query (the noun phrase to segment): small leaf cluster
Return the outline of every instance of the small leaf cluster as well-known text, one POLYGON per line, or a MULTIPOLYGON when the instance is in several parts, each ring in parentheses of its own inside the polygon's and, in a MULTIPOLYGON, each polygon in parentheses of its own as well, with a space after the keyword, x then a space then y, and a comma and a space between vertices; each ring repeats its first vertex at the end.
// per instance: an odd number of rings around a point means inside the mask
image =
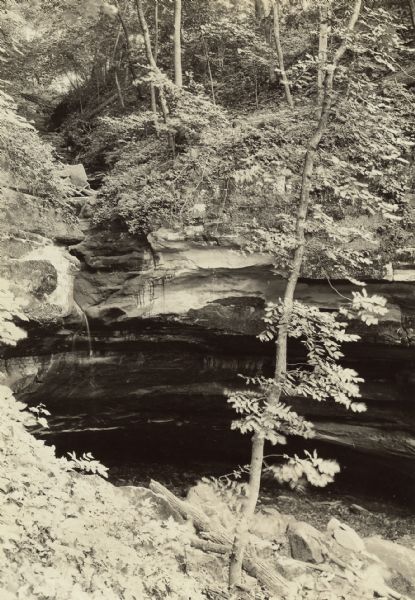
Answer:
POLYGON ((49 428, 47 417, 51 415, 50 411, 46 409, 45 405, 42 403, 35 406, 30 406, 27 410, 33 414, 36 420, 37 424, 44 428, 49 428))
POLYGON ((97 474, 104 478, 108 478, 108 468, 103 465, 100 461, 96 460, 90 452, 84 453, 81 457, 77 457, 75 452, 71 452, 68 455, 70 459, 68 463, 68 468, 87 473, 97 474))
POLYGON ((304 450, 305 457, 301 458, 296 454, 292 457, 284 455, 286 462, 282 465, 271 466, 266 469, 281 483, 287 483, 291 488, 295 489, 302 480, 306 479, 308 483, 316 487, 324 487, 333 482, 336 474, 340 472, 340 467, 336 461, 327 459, 320 458, 315 450, 311 453, 304 450))
POLYGON ((286 444, 286 435, 300 435, 306 438, 311 437, 313 433, 312 425, 302 417, 295 412, 292 408, 282 402, 270 402, 268 396, 263 393, 250 390, 228 392, 228 402, 231 406, 238 414, 242 415, 241 419, 233 421, 231 426, 233 430, 238 430, 243 434, 247 433, 256 435, 274 444, 286 444))
POLYGON ((350 319, 359 319, 367 325, 375 325, 379 322, 379 318, 386 315, 388 313, 388 309, 386 305, 386 299, 378 295, 369 296, 365 288, 363 288, 361 292, 352 292, 352 300, 351 304, 341 308, 341 313, 350 319))

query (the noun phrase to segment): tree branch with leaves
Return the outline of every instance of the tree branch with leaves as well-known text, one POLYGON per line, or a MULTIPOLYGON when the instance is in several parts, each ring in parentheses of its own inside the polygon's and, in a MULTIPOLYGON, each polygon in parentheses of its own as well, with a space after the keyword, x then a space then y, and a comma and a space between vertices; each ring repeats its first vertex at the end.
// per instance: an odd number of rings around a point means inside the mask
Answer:
MULTIPOLYGON (((229 575, 229 589, 235 589, 241 581, 243 558, 249 535, 249 526, 255 511, 259 495, 263 463, 265 440, 270 437, 268 433, 267 417, 274 414, 284 389, 287 371, 287 350, 289 331, 293 316, 295 291, 300 276, 304 258, 306 239, 305 233, 310 200, 310 191, 314 168, 315 156, 327 127, 333 99, 333 87, 336 70, 348 46, 350 37, 354 30, 361 11, 362 0, 356 0, 342 43, 336 52, 332 63, 327 66, 324 82, 324 90, 319 121, 307 144, 307 148, 304 158, 302 172, 299 201, 295 217, 295 248, 279 316, 276 343, 276 357, 274 378, 261 416, 265 416, 265 420, 257 420, 252 439, 248 495, 244 503, 241 518, 236 529, 230 562, 229 575)), ((278 428, 280 420, 277 418, 274 425, 278 428)))

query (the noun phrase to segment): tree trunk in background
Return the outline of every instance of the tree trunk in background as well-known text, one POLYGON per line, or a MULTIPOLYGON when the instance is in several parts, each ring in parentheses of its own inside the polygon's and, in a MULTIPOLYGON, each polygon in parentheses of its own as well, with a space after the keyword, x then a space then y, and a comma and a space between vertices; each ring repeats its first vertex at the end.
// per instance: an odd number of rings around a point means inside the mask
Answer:
POLYGON ((120 38, 121 36, 122 26, 121 23, 118 29, 116 38, 111 58, 111 64, 114 65, 116 61, 116 55, 120 38))
MULTIPOLYGON (((268 406, 274 406, 280 399, 284 376, 287 370, 287 353, 288 331, 292 313, 296 286, 301 273, 305 247, 305 230, 310 200, 311 183, 314 170, 314 162, 317 151, 327 127, 332 101, 334 77, 337 67, 347 48, 348 41, 346 37, 335 55, 332 63, 327 67, 324 83, 323 98, 318 125, 308 142, 303 164, 299 204, 296 215, 296 248, 294 254, 290 273, 286 286, 283 301, 283 309, 279 326, 276 347, 276 358, 274 378, 275 382, 275 390, 268 400, 268 406)), ((241 584, 243 558, 247 543, 250 524, 255 511, 259 495, 265 439, 256 433, 252 438, 251 465, 248 496, 243 507, 241 518, 236 528, 229 570, 229 586, 231 590, 241 584)), ((347 27, 348 36, 353 32, 361 11, 362 0, 355 0, 354 8, 347 27)))
MULTIPOLYGON (((158 0, 155 0, 154 11, 154 21, 155 33, 154 54, 154 58, 156 65, 158 58, 158 43, 159 29, 158 6, 158 0)), ((155 116, 155 121, 157 124, 157 105, 156 92, 154 84, 150 82, 150 87, 151 109, 155 116)))
POLYGON ((255 0, 255 10, 256 20, 261 21, 268 17, 270 13, 270 0, 255 0))
POLYGON ((212 102, 215 106, 216 102, 216 99, 215 94, 213 77, 212 73, 210 60, 209 55, 209 49, 206 41, 204 37, 202 37, 203 44, 205 53, 206 63, 209 79, 212 97, 212 102))
MULTIPOLYGON (((269 22, 265 22, 264 28, 266 41, 267 41, 273 54, 275 50, 275 47, 272 22, 267 21, 269 22)), ((277 80, 276 69, 276 62, 274 57, 272 54, 269 64, 269 84, 276 84, 277 80)))
POLYGON ((181 88, 183 84, 182 68, 181 43, 181 24, 182 2, 181 0, 175 0, 174 11, 174 64, 175 84, 181 88))
POLYGON ((276 48, 278 59, 281 78, 281 82, 284 88, 286 98, 288 105, 292 108, 294 108, 294 103, 292 97, 289 83, 287 77, 285 69, 283 52, 281 44, 280 35, 280 21, 279 4, 279 0, 274 0, 272 5, 273 23, 273 29, 276 48))
MULTIPOLYGON (((150 35, 146 19, 145 18, 143 7, 142 0, 135 0, 139 20, 144 40, 146 55, 148 63, 152 71, 158 75, 162 75, 155 60, 152 49, 150 35)), ((168 111, 169 113, 164 91, 160 85, 159 92, 160 104, 164 120, 167 121, 168 111)))
MULTIPOLYGON (((269 0, 255 0, 255 14, 257 22, 263 27, 265 40, 272 52, 274 49, 274 45, 272 28, 272 23, 270 18, 271 14, 271 9, 269 0)), ((276 73, 275 69, 276 65, 273 56, 272 56, 269 63, 269 84, 276 84, 276 73)))
POLYGON ((132 58, 131 47, 129 36, 129 32, 124 19, 121 13, 121 9, 118 0, 116 0, 116 5, 118 10, 117 15, 122 29, 124 33, 125 42, 128 62, 130 72, 133 80, 137 79, 137 74, 134 63, 132 58))
MULTIPOLYGON (((151 43, 150 34, 144 12, 142 0, 135 0, 136 8, 144 40, 146 54, 149 65, 152 71, 161 78, 162 74, 158 67, 153 54, 151 43)), ((164 121, 167 125, 169 111, 164 91, 162 83, 159 88, 159 101, 164 121)), ((175 150, 175 146, 173 134, 168 133, 168 140, 169 144, 174 156, 175 150)))
POLYGON ((318 106, 322 106, 324 91, 323 87, 324 83, 324 79, 327 60, 328 40, 330 32, 331 4, 331 0, 325 0, 323 5, 320 8, 320 22, 319 41, 318 58, 317 95, 317 100, 318 106))
POLYGON ((121 87, 119 81, 119 80, 116 68, 114 72, 114 74, 115 83, 116 83, 117 92, 121 108, 124 109, 125 109, 125 105, 121 87))
POLYGON ((415 0, 408 0, 408 2, 411 14, 411 18, 414 31, 415 31, 415 0))

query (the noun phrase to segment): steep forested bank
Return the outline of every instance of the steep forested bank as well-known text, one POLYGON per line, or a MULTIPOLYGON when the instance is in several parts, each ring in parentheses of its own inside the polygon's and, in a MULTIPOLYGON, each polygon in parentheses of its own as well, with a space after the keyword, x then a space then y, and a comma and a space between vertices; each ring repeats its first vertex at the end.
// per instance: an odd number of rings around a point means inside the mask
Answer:
POLYGON ((6 218, 2 234, 2 362, 8 386, 35 411, 37 422, 26 423, 24 407, 3 387, 0 541, 3 570, 0 592, 7 598, 320 598, 413 597, 413 541, 407 506, 408 537, 390 514, 382 525, 353 502, 329 509, 326 519, 322 495, 315 509, 284 494, 284 485, 303 493, 309 485, 327 486, 343 465, 336 494, 364 490, 370 502, 388 495, 407 504, 414 486, 414 218, 413 3, 382 0, 368 2, 246 1, 104 1, 37 2, 8 0, 0 10, 1 203, 6 218), (58 458, 23 428, 24 424, 63 453, 90 451, 113 467, 112 480, 143 484, 156 461, 166 482, 162 464, 183 463, 179 493, 211 464, 214 475, 248 462, 251 444, 251 467, 197 485, 183 502, 159 484, 115 490, 108 483, 73 471, 106 472, 91 456, 58 458), (404 544, 399 546, 378 538, 362 539, 338 518, 355 525, 362 536, 380 533, 404 544), (262 473, 272 480, 256 507, 262 473))

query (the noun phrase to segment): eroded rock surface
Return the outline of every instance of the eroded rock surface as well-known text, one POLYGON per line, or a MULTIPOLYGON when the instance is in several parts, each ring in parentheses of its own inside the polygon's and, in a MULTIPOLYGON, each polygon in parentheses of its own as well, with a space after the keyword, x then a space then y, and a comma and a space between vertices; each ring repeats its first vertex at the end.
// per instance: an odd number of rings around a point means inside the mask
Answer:
MULTIPOLYGON (((190 227, 181 231, 161 229, 145 238, 130 235, 115 225, 105 232, 90 230, 81 244, 72 247, 71 252, 80 259, 85 266, 77 278, 75 293, 78 302, 91 318, 106 323, 115 323, 137 318, 154 318, 170 315, 187 322, 200 324, 204 327, 232 332, 255 334, 261 330, 262 309, 265 302, 276 300, 283 293, 284 282, 274 274, 271 257, 265 254, 243 254, 240 250, 241 240, 234 236, 206 239, 198 227, 190 227)), ((368 281, 367 293, 377 293, 387 298, 389 311, 381 320, 381 326, 364 331, 365 339, 385 343, 400 344, 413 341, 415 316, 415 286, 410 283, 385 281, 368 281)), ((336 282, 331 285, 325 280, 304 280, 298 284, 297 298, 327 309, 335 309, 351 295, 352 284, 345 282, 336 282)))
POLYGON ((83 235, 78 226, 59 205, 54 206, 49 202, 9 188, 3 187, 0 192, 0 207, 5 219, 0 234, 0 251, 2 258, 0 266, 0 276, 10 282, 11 289, 18 301, 23 307, 28 317, 35 321, 50 322, 67 316, 74 311, 73 282, 79 268, 79 261, 67 251, 65 244, 71 244, 82 239, 83 235))
MULTIPOLYGON (((246 452, 247 442, 228 430, 232 414, 226 405, 225 390, 244 385, 238 375, 272 374, 273 344, 260 344, 255 337, 261 330, 264 304, 281 296, 285 283, 275 275, 269 255, 240 253, 241 240, 233 236, 206 237, 199 225, 180 230, 162 229, 147 237, 131 235, 116 223, 104 230, 91 227, 89 220, 93 215, 95 195, 88 187, 81 187, 79 199, 80 220, 67 222, 57 212, 24 194, 10 191, 2 199, 9 223, 1 243, 7 258, 0 270, 15 285, 15 294, 25 297, 32 322, 52 323, 50 328, 31 326, 29 338, 5 354, 8 376, 22 399, 30 403, 46 402, 52 413, 49 436, 65 450, 93 434, 97 451, 106 451, 114 438, 122 448, 132 436, 134 453, 164 452, 157 440, 164 435, 173 451, 185 453, 197 439, 198 453, 209 455, 212 451, 210 441, 233 462, 246 452), (64 431, 72 436, 65 443, 64 431)), ((363 339, 345 348, 346 362, 366 379, 361 391, 369 412, 353 416, 335 406, 292 399, 293 407, 316 423, 316 441, 344 456, 357 452, 378 461, 380 471, 386 460, 393 470, 404 474, 414 472, 415 452, 415 358, 414 354, 415 286, 410 278, 402 279, 392 265, 383 280, 367 281, 368 292, 386 296, 389 310, 377 328, 355 327, 363 339)), ((298 298, 328 310, 337 308, 351 294, 352 284, 343 281, 303 280, 298 284, 298 298)), ((82 168, 66 172, 67 177, 76 177, 79 186, 88 186, 82 168)), ((294 344, 289 349, 293 363, 304 359, 301 346, 294 344)), ((398 267, 407 266, 411 260, 407 251, 398 267)))

